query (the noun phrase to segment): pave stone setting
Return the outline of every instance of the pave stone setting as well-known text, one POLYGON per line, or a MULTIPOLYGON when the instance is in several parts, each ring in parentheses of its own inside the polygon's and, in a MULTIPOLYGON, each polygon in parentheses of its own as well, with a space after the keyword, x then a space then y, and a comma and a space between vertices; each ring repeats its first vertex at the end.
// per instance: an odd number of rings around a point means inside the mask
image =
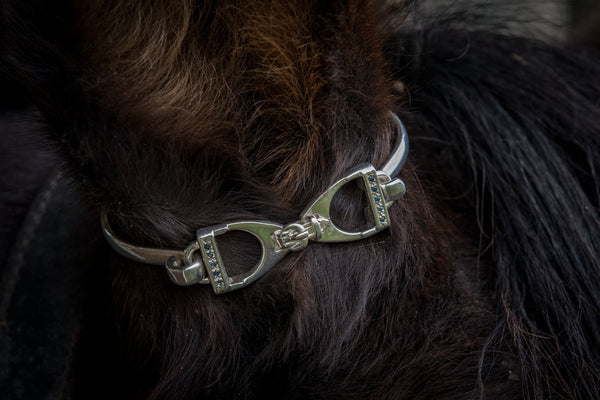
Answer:
POLYGON ((216 294, 226 291, 229 288, 228 277, 227 277, 219 251, 213 236, 209 234, 203 237, 198 238, 204 264, 206 267, 206 272, 216 294))
POLYGON ((370 204, 372 209, 375 223, 378 231, 379 230, 389 227, 389 216, 387 206, 385 203, 384 197, 381 185, 374 167, 373 170, 365 174, 365 182, 368 188, 367 193, 370 200, 370 204))

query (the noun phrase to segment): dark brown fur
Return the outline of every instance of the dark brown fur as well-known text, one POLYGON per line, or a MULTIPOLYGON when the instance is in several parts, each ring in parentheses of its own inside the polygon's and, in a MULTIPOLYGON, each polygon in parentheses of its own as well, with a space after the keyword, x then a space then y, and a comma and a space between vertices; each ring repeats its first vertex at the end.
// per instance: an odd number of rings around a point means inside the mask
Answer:
POLYGON ((276 4, 261 1, 239 6, 236 2, 195 4, 190 1, 174 7, 171 1, 128 5, 85 2, 80 24, 83 34, 86 80, 100 97, 100 101, 139 132, 163 138, 180 138, 193 149, 213 142, 240 157, 263 178, 266 174, 273 189, 289 200, 308 182, 315 172, 336 164, 335 159, 348 156, 331 154, 335 162, 323 159, 322 148, 335 149, 340 139, 329 133, 342 130, 341 124, 351 124, 343 117, 359 109, 372 121, 359 121, 359 126, 350 126, 353 131, 378 130, 368 125, 381 118, 392 105, 386 83, 381 48, 382 35, 373 6, 359 3, 337 13, 336 6, 305 2, 276 4))

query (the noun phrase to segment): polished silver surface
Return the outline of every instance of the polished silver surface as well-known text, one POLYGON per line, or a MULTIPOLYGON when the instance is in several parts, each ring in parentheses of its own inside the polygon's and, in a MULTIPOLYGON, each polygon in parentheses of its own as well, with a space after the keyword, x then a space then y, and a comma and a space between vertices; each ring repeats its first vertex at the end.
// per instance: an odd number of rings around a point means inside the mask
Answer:
POLYGON ((398 132, 398 137, 396 146, 385 165, 381 169, 388 177, 396 177, 407 160, 409 148, 409 141, 406 129, 403 123, 396 114, 390 111, 389 114, 397 126, 398 132))
POLYGON ((363 164, 351 170, 313 201, 302 213, 299 220, 286 225, 265 221, 240 221, 203 228, 197 231, 197 238, 183 251, 149 248, 132 245, 118 238, 111 229, 106 214, 102 214, 102 224, 104 235, 112 247, 120 254, 135 261, 158 265, 165 265, 170 278, 174 283, 184 286, 195 284, 210 284, 217 295, 245 287, 260 278, 291 251, 301 251, 311 242, 345 242, 357 240, 374 235, 390 226, 390 217, 388 209, 394 201, 402 197, 406 191, 404 183, 396 177, 407 159, 408 151, 408 137, 405 127, 397 116, 390 112, 398 130, 397 143, 390 157, 380 171, 370 164, 363 164), (360 231, 346 231, 336 226, 331 219, 332 200, 341 188, 351 182, 357 182, 367 195, 370 226, 360 231), (244 231, 255 236, 261 245, 262 253, 260 260, 246 273, 231 276, 223 262, 216 238, 230 231, 244 231))
POLYGON ((349 172, 346 176, 335 183, 312 203, 301 215, 301 221, 309 219, 313 217, 324 220, 321 237, 313 240, 320 242, 341 242, 357 240, 366 237, 370 236, 388 227, 389 227, 389 215, 381 184, 375 168, 370 164, 364 164, 349 172), (331 203, 335 194, 344 186, 351 181, 356 181, 361 183, 369 200, 369 204, 373 217, 373 225, 367 229, 361 231, 351 232, 345 231, 337 227, 331 219, 331 203))

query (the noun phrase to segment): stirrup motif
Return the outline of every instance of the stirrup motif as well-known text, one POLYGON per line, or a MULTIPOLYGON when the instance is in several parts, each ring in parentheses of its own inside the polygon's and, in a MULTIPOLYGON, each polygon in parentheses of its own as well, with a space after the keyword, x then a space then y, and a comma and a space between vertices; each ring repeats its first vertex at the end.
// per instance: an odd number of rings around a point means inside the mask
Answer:
POLYGON ((284 226, 280 224, 264 221, 240 221, 199 229, 196 234, 197 239, 188 246, 184 252, 173 250, 156 249, 141 247, 129 244, 118 239, 110 228, 106 214, 101 218, 105 236, 111 245, 119 254, 139 262, 166 266, 169 276, 174 283, 184 286, 198 283, 211 284, 215 294, 221 294, 247 286, 261 277, 291 251, 303 250, 311 241, 323 243, 356 241, 373 235, 391 226, 388 209, 394 201, 402 197, 406 191, 404 183, 396 177, 406 160, 408 152, 408 138, 405 127, 397 116, 391 113, 399 128, 400 138, 391 156, 382 169, 378 171, 370 164, 364 164, 350 171, 318 197, 301 215, 299 221, 284 226), (363 231, 349 232, 339 228, 331 221, 331 204, 336 193, 351 180, 361 182, 367 195, 372 225, 363 231), (232 276, 226 271, 215 237, 231 231, 243 231, 254 235, 260 242, 262 253, 260 260, 249 272, 232 276))

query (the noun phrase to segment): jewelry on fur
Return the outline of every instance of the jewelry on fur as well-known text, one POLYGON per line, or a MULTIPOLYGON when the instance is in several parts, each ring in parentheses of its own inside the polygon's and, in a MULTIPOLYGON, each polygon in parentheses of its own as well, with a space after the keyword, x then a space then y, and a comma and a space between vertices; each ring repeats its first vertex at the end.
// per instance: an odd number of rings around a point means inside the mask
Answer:
POLYGON ((117 253, 132 260, 153 265, 165 265, 171 280, 178 285, 185 286, 198 283, 211 284, 215 294, 221 294, 247 286, 261 277, 291 251, 298 251, 304 249, 310 241, 323 243, 354 241, 374 235, 390 226, 389 207, 406 193, 405 184, 396 177, 405 162, 408 154, 408 135, 402 122, 394 113, 390 112, 399 129, 399 137, 398 142, 388 161, 379 172, 372 164, 365 163, 349 171, 346 175, 331 186, 303 211, 298 221, 286 225, 265 221, 238 221, 199 229, 196 234, 197 238, 183 251, 141 247, 127 243, 116 237, 109 224, 107 214, 103 212, 101 221, 104 235, 111 246, 117 253), (367 195, 369 206, 366 213, 371 220, 372 226, 363 231, 347 232, 336 226, 331 219, 330 208, 333 197, 347 183, 355 180, 361 183, 367 195), (215 238, 230 231, 242 231, 252 234, 260 241, 263 255, 253 269, 246 273, 233 276, 228 275, 215 238))

